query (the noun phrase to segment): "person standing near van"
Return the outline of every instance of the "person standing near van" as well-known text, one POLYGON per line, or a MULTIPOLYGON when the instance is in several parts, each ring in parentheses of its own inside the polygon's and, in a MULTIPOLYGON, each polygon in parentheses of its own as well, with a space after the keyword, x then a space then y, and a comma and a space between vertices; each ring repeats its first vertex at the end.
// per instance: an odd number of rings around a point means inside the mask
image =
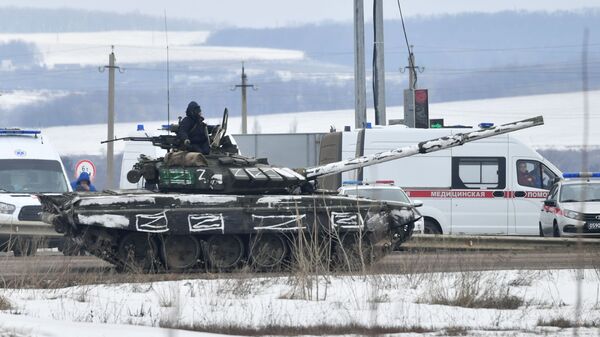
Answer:
POLYGON ((74 191, 89 192, 95 192, 97 191, 95 187, 91 182, 90 175, 86 172, 81 172, 77 180, 72 182, 71 183, 72 188, 74 191))
POLYGON ((204 123, 204 118, 201 114, 201 109, 197 102, 191 100, 186 110, 186 117, 181 120, 178 131, 177 132, 178 136, 185 146, 189 151, 198 152, 205 154, 209 154, 210 150, 209 143, 209 135, 215 127, 204 123))

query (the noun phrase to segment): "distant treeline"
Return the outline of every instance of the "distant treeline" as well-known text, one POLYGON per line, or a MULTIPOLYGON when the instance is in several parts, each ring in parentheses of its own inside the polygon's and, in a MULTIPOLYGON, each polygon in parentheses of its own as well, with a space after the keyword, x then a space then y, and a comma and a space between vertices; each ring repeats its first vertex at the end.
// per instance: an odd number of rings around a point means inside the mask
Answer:
MULTIPOLYGON (((409 41, 414 47, 417 64, 426 68, 435 67, 451 68, 462 67, 467 71, 482 67, 494 67, 511 65, 534 64, 579 60, 584 29, 589 28, 591 49, 599 51, 600 35, 593 33, 600 31, 600 9, 591 9, 575 12, 522 12, 508 11, 496 13, 472 13, 410 18, 405 21, 409 41)), ((349 23, 329 23, 289 27, 258 29, 236 28, 219 30, 209 36, 206 44, 232 46, 246 46, 297 49, 305 51, 314 59, 340 64, 353 65, 353 24, 349 23)), ((384 28, 387 71, 396 71, 407 63, 407 51, 401 23, 396 13, 384 13, 386 21, 384 28)), ((368 65, 371 57, 373 42, 373 25, 369 21, 365 25, 365 45, 368 65)))
MULTIPOLYGON (((145 15, 137 13, 129 13, 121 14, 113 12, 93 11, 63 8, 55 9, 41 9, 10 7, 0 7, 0 33, 35 33, 58 32, 83 32, 117 30, 164 30, 164 18, 145 15)), ((178 19, 169 19, 168 26, 169 30, 205 30, 209 25, 192 20, 178 19)))

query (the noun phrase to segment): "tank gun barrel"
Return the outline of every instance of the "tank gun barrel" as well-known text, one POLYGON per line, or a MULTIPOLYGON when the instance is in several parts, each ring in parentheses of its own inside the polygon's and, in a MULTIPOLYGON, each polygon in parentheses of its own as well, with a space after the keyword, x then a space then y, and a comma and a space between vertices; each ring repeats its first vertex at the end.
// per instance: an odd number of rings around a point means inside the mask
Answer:
POLYGON ((505 124, 493 127, 481 129, 470 132, 456 134, 442 137, 421 142, 417 144, 377 153, 370 155, 340 161, 324 165, 305 169, 305 175, 307 180, 313 180, 322 177, 356 169, 418 154, 423 154, 443 150, 481 139, 490 137, 544 124, 542 115, 532 118, 505 124))

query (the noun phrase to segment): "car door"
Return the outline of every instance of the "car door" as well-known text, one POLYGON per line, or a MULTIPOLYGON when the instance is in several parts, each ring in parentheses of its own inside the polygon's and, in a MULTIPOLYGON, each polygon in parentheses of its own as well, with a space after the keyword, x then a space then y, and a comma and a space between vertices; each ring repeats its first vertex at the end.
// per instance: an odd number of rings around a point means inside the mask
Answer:
POLYGON ((539 235, 539 228, 540 212, 542 208, 543 202, 548 196, 548 192, 552 186, 557 176, 553 171, 539 161, 525 158, 513 158, 510 169, 513 189, 512 193, 511 214, 514 220, 514 228, 511 229, 513 234, 522 235, 539 235), (519 173, 523 166, 525 167, 527 172, 519 173), (523 176, 532 178, 523 178, 523 176))

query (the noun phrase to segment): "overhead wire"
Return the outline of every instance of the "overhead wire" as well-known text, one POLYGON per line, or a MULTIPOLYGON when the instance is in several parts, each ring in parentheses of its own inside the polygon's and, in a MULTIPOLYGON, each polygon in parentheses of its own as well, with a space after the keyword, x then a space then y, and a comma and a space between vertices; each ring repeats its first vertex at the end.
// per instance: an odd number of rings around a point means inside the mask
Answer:
POLYGON ((409 71, 412 71, 413 73, 414 82, 409 86, 412 88, 416 88, 417 81, 418 79, 416 69, 413 63, 414 58, 413 56, 407 36, 406 29, 404 21, 400 3, 400 0, 397 0, 397 3, 400 15, 402 25, 403 33, 405 38, 406 46, 408 52, 409 58, 409 71))

